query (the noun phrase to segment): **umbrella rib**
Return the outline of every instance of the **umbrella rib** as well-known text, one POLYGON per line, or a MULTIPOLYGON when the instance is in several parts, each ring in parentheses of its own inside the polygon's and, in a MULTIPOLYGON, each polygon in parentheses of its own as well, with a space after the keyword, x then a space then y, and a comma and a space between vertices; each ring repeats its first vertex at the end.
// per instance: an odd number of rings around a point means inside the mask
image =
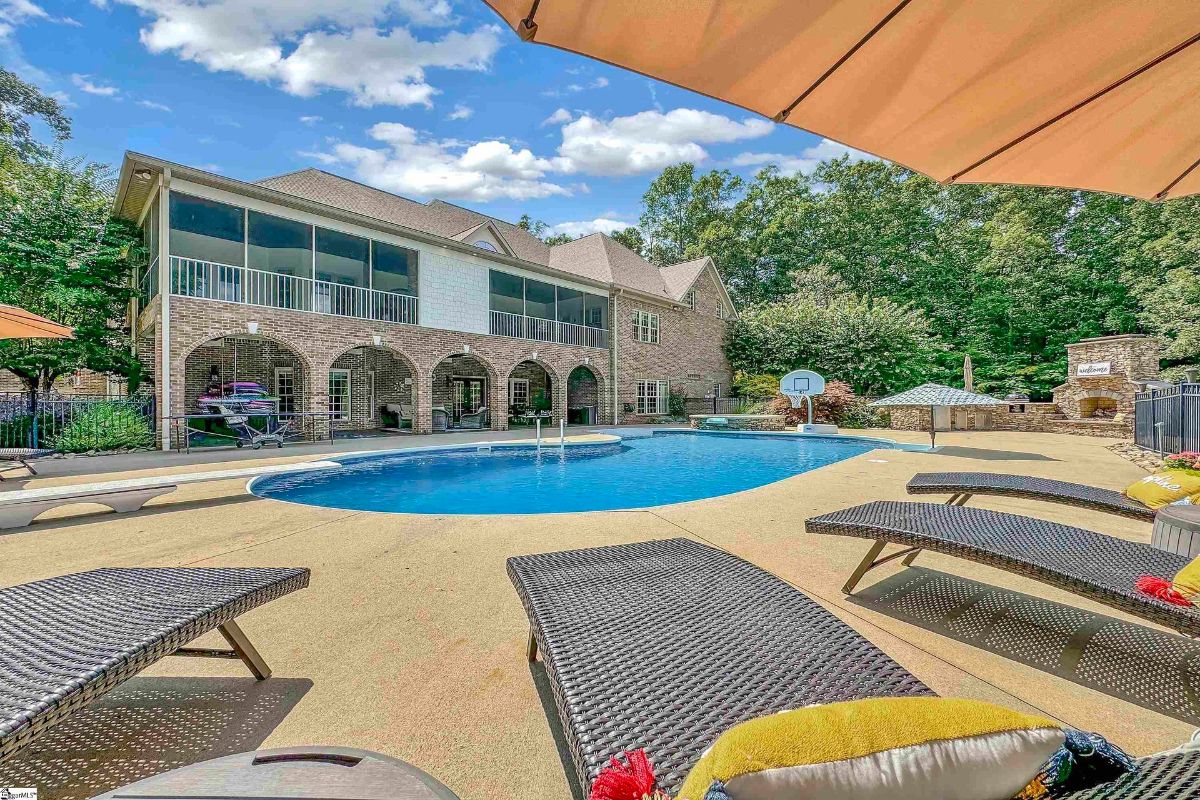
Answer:
POLYGON ((538 30, 538 25, 535 19, 541 0, 532 0, 532 4, 529 12, 526 17, 520 21, 520 28, 518 32, 519 37, 524 41, 533 41, 538 30))
POLYGON ((48 327, 39 321, 16 315, 0 310, 0 318, 15 322, 50 333, 59 333, 67 326, 61 326, 56 323, 47 321, 51 327, 48 327))
POLYGON ((1160 200, 1166 199, 1166 195, 1180 182, 1195 170, 1200 164, 1200 159, 1197 159, 1176 178, 1161 191, 1155 195, 1155 199, 1160 200))
MULTIPOLYGON (((1200 41, 1200 34, 1196 34, 1181 43, 1069 108, 990 153, 948 178, 945 183, 953 183, 968 173, 1086 106, 1200 41)), ((1185 176, 1197 165, 1193 164, 1176 182, 1185 176)), ((1172 183, 1161 195, 1176 184, 1172 183)))
POLYGON ((903 0, 895 7, 852 47, 833 64, 811 85, 788 106, 773 117, 773 121, 779 123, 785 121, 794 109, 809 96, 896 16, 909 4, 912 0, 903 0))

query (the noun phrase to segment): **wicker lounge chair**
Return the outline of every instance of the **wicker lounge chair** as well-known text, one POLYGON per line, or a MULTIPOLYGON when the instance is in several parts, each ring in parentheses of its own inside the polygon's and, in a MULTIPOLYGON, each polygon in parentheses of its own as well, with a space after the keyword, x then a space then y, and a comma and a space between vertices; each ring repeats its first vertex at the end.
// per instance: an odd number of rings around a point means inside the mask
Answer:
POLYGON ((25 469, 32 477, 38 474, 36 470, 29 462, 46 456, 53 455, 55 451, 51 449, 29 448, 0 448, 0 482, 5 480, 3 473, 25 469))
POLYGON ((1039 519, 969 507, 913 502, 882 501, 864 504, 806 520, 806 530, 811 533, 859 537, 875 542, 842 589, 850 595, 863 576, 871 569, 901 557, 907 565, 923 550, 940 552, 1029 577, 1078 594, 1192 636, 1200 636, 1200 609, 1173 605, 1136 592, 1133 584, 1143 574, 1171 577, 1187 563, 1189 559, 1146 545, 1039 519), (900 545, 905 549, 880 557, 888 543, 900 545))
POLYGON ((466 429, 482 429, 487 425, 489 408, 485 405, 472 413, 461 413, 459 427, 466 429))
MULTIPOLYGON (((511 558, 507 569, 530 618, 529 658, 533 660, 540 649, 577 776, 584 793, 608 758, 628 748, 646 747, 664 790, 675 791, 694 762, 723 730, 746 719, 804 705, 878 696, 933 695, 918 679, 839 619, 789 584, 732 555, 684 538, 511 558)), ((1200 759, 1195 752, 1142 758, 1137 773, 1095 789, 1070 795, 1068 800, 1200 800, 1200 759)))
POLYGON ((918 473, 908 483, 906 487, 909 494, 950 494, 949 505, 963 505, 975 494, 1023 498, 1054 502, 1110 513, 1142 521, 1153 522, 1155 510, 1127 497, 1119 491, 1038 477, 989 473, 946 473, 918 473))
POLYGON ((259 680, 269 677, 270 669, 235 622, 235 618, 260 605, 308 585, 309 570, 297 568, 150 568, 142 569, 101 569, 0 589, 0 762, 14 754, 42 733, 167 655, 241 659, 259 680), (230 650, 186 647, 192 640, 216 628, 230 645, 230 650))

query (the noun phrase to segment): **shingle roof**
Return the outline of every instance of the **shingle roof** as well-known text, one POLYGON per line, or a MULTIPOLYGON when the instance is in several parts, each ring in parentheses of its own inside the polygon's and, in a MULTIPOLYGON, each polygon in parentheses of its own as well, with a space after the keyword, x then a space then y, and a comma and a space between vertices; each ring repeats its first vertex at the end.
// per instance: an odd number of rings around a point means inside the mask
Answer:
POLYGON ((260 180, 257 185, 438 236, 459 239, 487 224, 493 225, 515 258, 596 281, 613 284, 666 300, 679 301, 703 269, 707 260, 701 259, 659 269, 608 236, 597 233, 552 248, 530 232, 514 224, 439 200, 424 204, 317 169, 311 168, 260 180))
POLYGON ((674 299, 681 300, 690 289, 709 262, 708 256, 693 261, 680 263, 663 267, 660 270, 667 293, 674 299))
POLYGON ((1004 401, 992 397, 934 383, 926 383, 901 393, 874 401, 872 406, 960 406, 1005 405, 1004 401))

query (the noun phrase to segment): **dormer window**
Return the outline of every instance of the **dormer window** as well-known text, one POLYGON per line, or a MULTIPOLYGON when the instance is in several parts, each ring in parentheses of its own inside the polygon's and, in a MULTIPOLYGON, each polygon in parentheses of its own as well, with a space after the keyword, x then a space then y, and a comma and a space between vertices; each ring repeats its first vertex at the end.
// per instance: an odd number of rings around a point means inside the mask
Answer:
POLYGON ((476 248, 491 252, 499 252, 496 247, 486 240, 479 240, 472 243, 476 248))

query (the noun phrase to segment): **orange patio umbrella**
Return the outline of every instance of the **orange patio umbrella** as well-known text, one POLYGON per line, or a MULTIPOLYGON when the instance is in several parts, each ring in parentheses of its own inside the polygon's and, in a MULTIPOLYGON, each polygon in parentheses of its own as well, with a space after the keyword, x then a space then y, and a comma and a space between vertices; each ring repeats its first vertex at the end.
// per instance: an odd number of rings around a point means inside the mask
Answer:
POLYGON ((1200 193, 1200 2, 1190 0, 485 0, 523 39, 579 53, 713 97, 909 167, 944 183, 1011 183, 1099 190, 1155 200, 1200 193))
POLYGON ((15 306, 0 304, 0 339, 29 338, 73 338, 74 334, 72 327, 64 326, 15 306))

